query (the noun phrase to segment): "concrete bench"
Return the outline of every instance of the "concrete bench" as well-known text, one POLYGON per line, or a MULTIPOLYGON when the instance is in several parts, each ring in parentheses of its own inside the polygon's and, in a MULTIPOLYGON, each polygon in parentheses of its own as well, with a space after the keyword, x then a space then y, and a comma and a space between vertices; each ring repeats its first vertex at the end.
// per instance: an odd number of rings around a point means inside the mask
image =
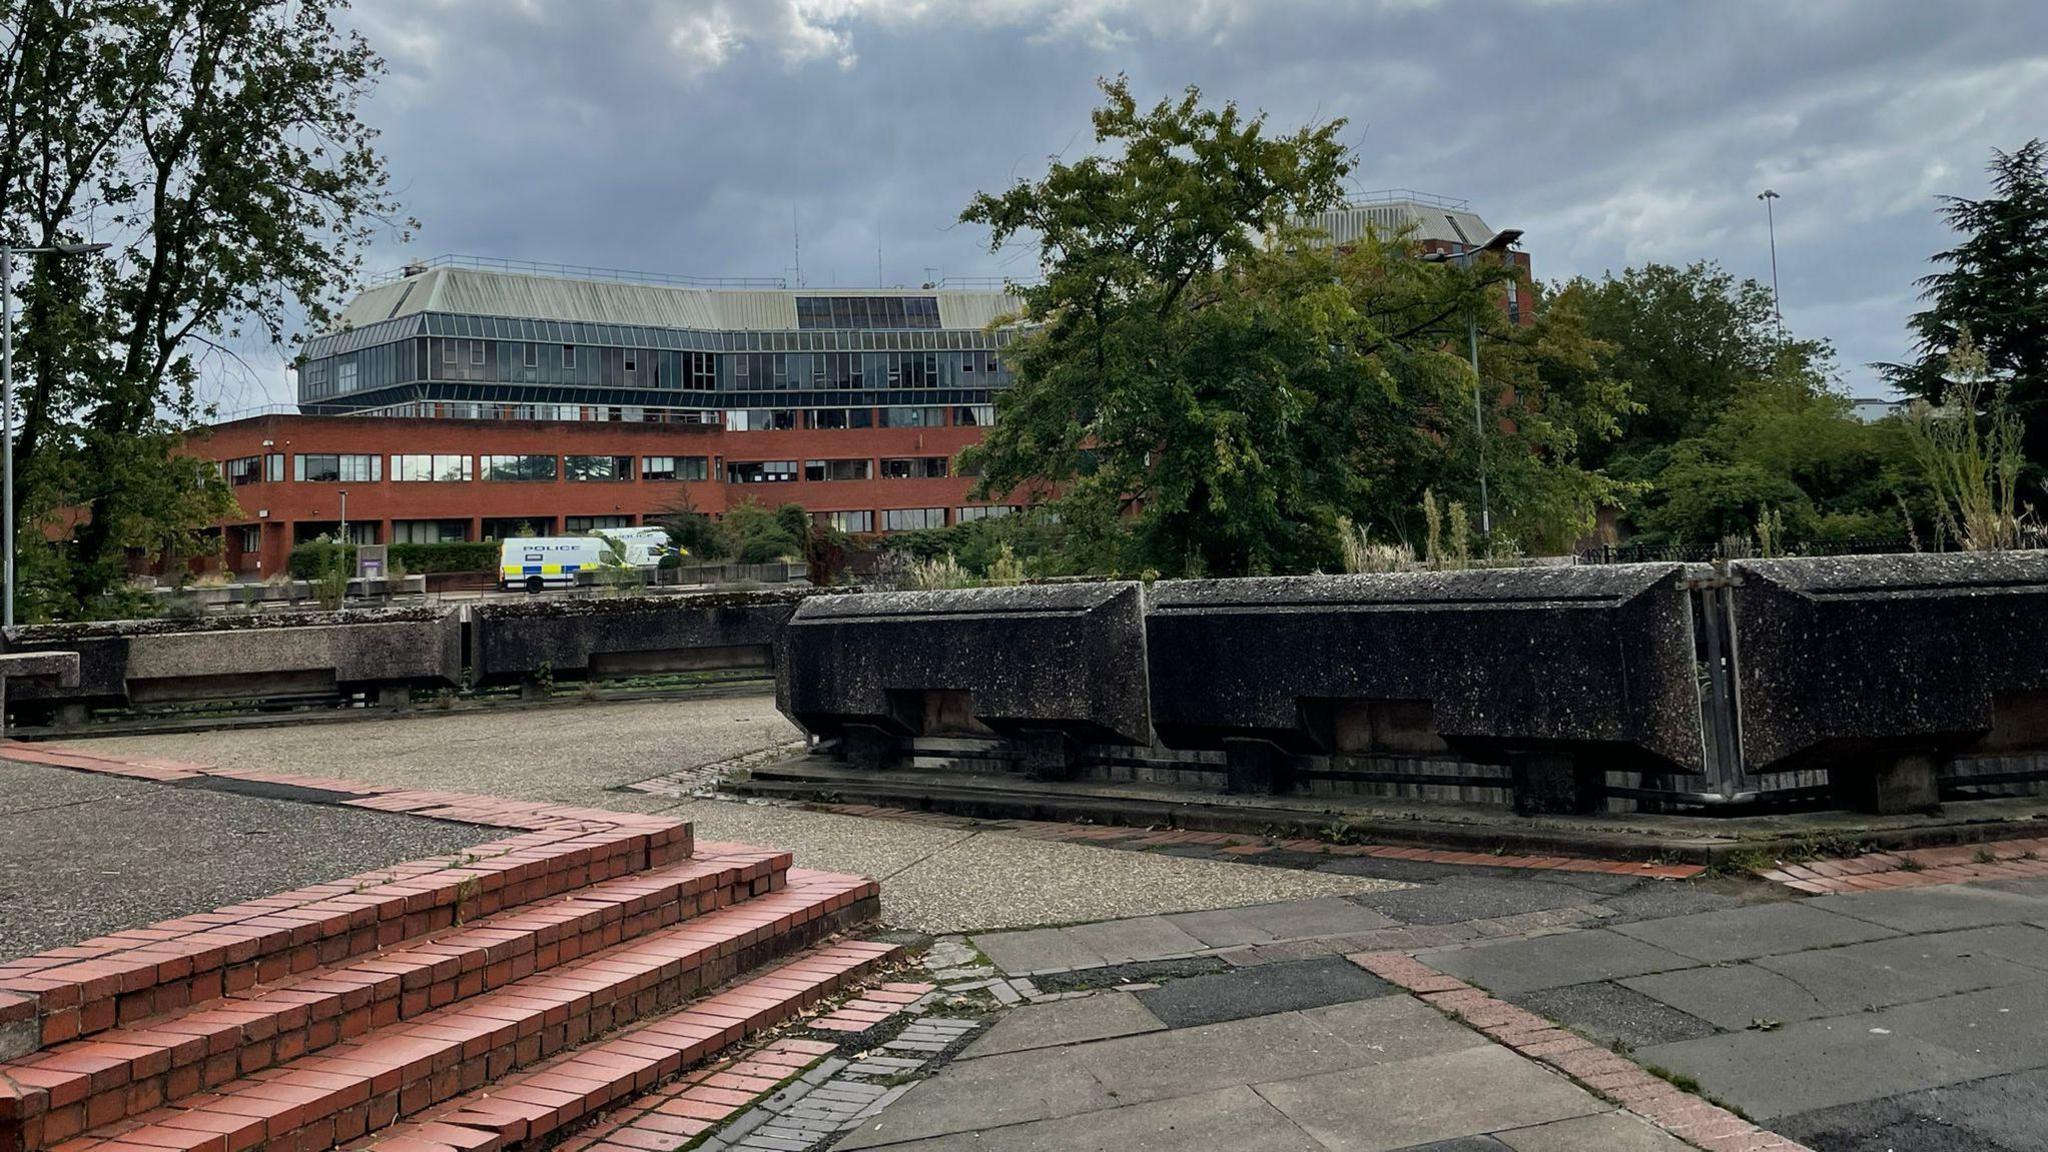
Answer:
POLYGON ((1076 584, 818 597, 804 602, 788 622, 778 674, 778 705, 792 720, 816 736, 840 739, 842 755, 858 763, 879 766, 900 761, 914 736, 1000 734, 1025 748, 1027 770, 1044 777, 1064 776, 1077 766, 1086 742, 1149 742, 1142 588, 1133 582, 1076 584))
POLYGON ((4 733, 10 686, 17 683, 31 682, 52 684, 60 688, 77 688, 79 681, 80 662, 77 652, 53 651, 0 653, 0 733, 4 733))
POLYGON ((472 611, 474 680, 477 684, 534 683, 544 667, 550 679, 595 679, 720 669, 772 669, 779 633, 799 604, 819 590, 802 588, 770 591, 724 592, 583 600, 542 600, 481 604, 472 611))
POLYGON ((1146 624, 1150 695, 1155 731, 1168 748, 1225 750, 1233 789, 1288 788, 1291 758, 1310 753, 1411 755, 1452 752, 1474 760, 1512 764, 1517 805, 1532 810, 1589 811, 1600 802, 1605 770, 1651 767, 1693 774, 1705 769, 1691 614, 1679 564, 1161 582, 1149 590, 1146 624))
POLYGON ((1882 812, 1905 811, 1936 804, 1938 767, 1958 751, 2048 750, 2048 553, 2038 551, 1782 559, 1734 563, 1733 625, 1743 760, 1752 773, 1825 767, 1839 802, 1882 812))

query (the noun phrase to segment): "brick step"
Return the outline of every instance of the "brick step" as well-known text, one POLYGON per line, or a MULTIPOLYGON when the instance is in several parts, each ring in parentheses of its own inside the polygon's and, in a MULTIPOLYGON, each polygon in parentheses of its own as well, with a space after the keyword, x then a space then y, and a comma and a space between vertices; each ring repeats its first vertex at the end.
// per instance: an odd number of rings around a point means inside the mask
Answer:
POLYGON ((603 881, 396 945, 393 949, 231 994, 187 1011, 152 1018, 38 1051, 0 1067, 0 1093, 18 1095, 22 1111, 83 1105, 86 1126, 99 1126, 192 1095, 270 1066, 526 977, 577 957, 786 886, 788 854, 739 846, 707 846, 721 851, 678 864, 603 881))
MULTIPOLYGON (((512 1146, 536 1146, 579 1120, 631 1099, 709 1059, 748 1036, 788 1020, 816 1002, 863 981, 903 952, 898 945, 844 941, 814 950, 668 1015, 634 1025, 604 1039, 560 1054, 480 1090, 467 1093, 414 1119, 349 1143, 349 1152, 492 1152, 512 1146)), ((701 1087, 705 1100, 683 1096, 663 1104, 663 1131, 684 1141, 714 1127, 741 1094, 715 1085, 701 1087)), ((102 1147, 75 1152, 122 1152, 102 1147)))
MULTIPOLYGON (((621 1025, 660 1012, 749 968, 809 945, 832 931, 874 915, 878 886, 863 878, 790 870, 789 886, 605 948, 311 1053, 224 1083, 208 1091, 82 1132, 87 1127, 83 1104, 51 1105, 17 1124, 11 1149, 0 1121, 0 1148, 6 1152, 191 1150, 195 1152, 314 1152, 386 1126, 621 1025)), ((714 1012, 744 1013, 729 1022, 735 1039, 756 1016, 765 1021, 779 1002, 732 1000, 726 992, 706 1002, 714 1012)))
POLYGON ((460 853, 430 858, 92 939, 0 964, 0 1059, 122 1026, 320 967, 334 965, 515 906, 689 858, 692 837, 688 824, 635 819, 631 824, 554 827, 495 840, 460 853))

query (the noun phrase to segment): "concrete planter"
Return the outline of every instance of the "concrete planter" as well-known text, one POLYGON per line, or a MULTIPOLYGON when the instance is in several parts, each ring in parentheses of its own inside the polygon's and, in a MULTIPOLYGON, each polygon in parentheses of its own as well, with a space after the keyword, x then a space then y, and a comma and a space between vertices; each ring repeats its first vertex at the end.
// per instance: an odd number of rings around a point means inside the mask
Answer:
POLYGON ((716 669, 771 669, 781 629, 801 602, 819 593, 806 589, 484 603, 473 608, 473 675, 478 685, 531 682, 544 667, 552 679, 607 678, 716 669))

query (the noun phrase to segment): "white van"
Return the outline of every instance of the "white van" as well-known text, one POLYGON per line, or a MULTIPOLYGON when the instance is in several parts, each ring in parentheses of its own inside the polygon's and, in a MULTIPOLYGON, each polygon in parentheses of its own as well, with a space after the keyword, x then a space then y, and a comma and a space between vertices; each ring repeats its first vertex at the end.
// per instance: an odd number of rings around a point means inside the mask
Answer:
POLYGON ((547 587, 567 587, 576 584, 577 573, 602 567, 611 552, 607 542, 595 536, 531 537, 506 539, 501 544, 499 587, 506 590, 522 587, 529 592, 537 592, 547 587))
POLYGON ((656 568, 663 557, 676 550, 666 529, 656 526, 637 526, 621 528, 602 528, 594 530, 593 535, 618 542, 624 547, 626 564, 642 568, 656 568))

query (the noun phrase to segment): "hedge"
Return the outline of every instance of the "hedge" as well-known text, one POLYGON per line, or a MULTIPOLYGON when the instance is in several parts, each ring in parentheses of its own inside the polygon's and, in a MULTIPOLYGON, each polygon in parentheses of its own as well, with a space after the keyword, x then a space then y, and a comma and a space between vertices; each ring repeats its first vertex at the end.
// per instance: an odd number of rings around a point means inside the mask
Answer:
MULTIPOLYGON (((496 542, 448 542, 433 544, 407 543, 390 545, 390 560, 410 574, 495 571, 499 563, 500 547, 496 542)), ((356 570, 355 546, 330 542, 314 541, 296 546, 289 555, 288 570, 293 578, 307 580, 316 579, 327 564, 339 562, 351 575, 356 570)))

